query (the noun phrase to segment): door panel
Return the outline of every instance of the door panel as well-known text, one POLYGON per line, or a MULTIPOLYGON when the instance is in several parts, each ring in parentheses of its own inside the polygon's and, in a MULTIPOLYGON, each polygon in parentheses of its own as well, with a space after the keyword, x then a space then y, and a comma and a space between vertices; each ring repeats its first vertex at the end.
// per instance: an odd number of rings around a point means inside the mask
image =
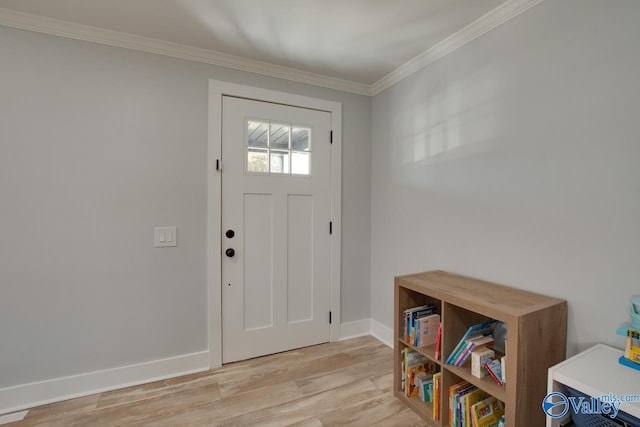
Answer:
POLYGON ((313 195, 288 195, 288 230, 287 234, 288 252, 287 302, 288 314, 287 319, 289 323, 298 321, 309 320, 313 318, 313 233, 312 229, 313 215, 313 195))
POLYGON ((271 259, 268 255, 273 247, 273 212, 272 194, 244 194, 244 252, 236 256, 244 256, 244 305, 243 309, 244 315, 244 329, 248 330, 273 326, 273 305, 264 303, 271 300, 273 292, 273 276, 271 259), (253 236, 247 239, 246 236, 253 236))
POLYGON ((224 96, 223 101, 222 154, 222 230, 235 230, 232 238, 222 236, 223 358, 224 363, 329 341, 330 247, 329 243, 331 147, 329 142, 330 114, 325 112, 224 96), (230 257, 225 251, 232 247, 235 253, 230 257))

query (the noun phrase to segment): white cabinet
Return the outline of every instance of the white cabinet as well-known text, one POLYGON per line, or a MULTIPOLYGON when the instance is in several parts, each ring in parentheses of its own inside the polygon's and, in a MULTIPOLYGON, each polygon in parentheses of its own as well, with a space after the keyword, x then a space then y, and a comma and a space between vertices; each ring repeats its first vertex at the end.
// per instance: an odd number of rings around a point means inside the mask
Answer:
MULTIPOLYGON (((602 344, 598 344, 550 368, 548 375, 548 392, 564 392, 563 384, 587 395, 595 397, 612 394, 616 396, 625 395, 640 395, 640 371, 622 365, 617 361, 624 351, 602 344)), ((640 419, 640 402, 625 402, 620 405, 620 410, 632 416, 640 419)), ((560 420, 547 417, 546 427, 556 427, 560 425, 560 420)))

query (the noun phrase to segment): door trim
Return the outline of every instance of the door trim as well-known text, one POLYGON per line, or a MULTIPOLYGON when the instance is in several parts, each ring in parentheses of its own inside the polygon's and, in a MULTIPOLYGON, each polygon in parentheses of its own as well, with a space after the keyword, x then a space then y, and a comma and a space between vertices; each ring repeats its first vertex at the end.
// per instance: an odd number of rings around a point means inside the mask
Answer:
POLYGON ((221 174, 216 168, 216 161, 221 158, 222 134, 222 99, 225 95, 324 111, 331 113, 331 129, 333 133, 333 143, 331 147, 331 201, 330 212, 331 218, 326 219, 333 223, 330 247, 330 308, 332 315, 332 322, 330 326, 330 342, 340 340, 341 248, 341 199, 342 107, 341 103, 211 79, 209 83, 208 147, 207 166, 207 282, 209 368, 216 368, 222 366, 222 343, 221 240, 222 235, 221 224, 221 174))

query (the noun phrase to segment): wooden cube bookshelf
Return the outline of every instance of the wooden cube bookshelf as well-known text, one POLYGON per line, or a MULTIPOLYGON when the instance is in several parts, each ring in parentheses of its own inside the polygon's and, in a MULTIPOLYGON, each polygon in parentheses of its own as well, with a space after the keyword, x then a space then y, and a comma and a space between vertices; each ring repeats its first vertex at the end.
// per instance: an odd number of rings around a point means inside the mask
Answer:
POLYGON ((547 390, 547 369, 565 359, 566 347, 567 303, 563 300, 441 271, 433 271, 395 277, 394 324, 394 394, 415 411, 431 426, 448 426, 448 387, 465 380, 505 403, 505 419, 507 427, 536 427, 545 425, 545 416, 541 404, 547 390), (443 362, 456 346, 469 327, 493 319, 503 322, 507 329, 507 349, 506 384, 499 387, 489 376, 481 379, 472 376, 468 366, 457 367, 443 362), (402 349, 410 347, 436 362, 442 374, 441 405, 441 420, 434 420, 432 416, 432 405, 416 399, 407 399, 401 389, 401 369, 402 349), (404 343, 402 314, 404 310, 425 304, 434 305, 441 316, 442 326, 442 353, 439 360, 435 360, 435 347, 418 348, 404 343))

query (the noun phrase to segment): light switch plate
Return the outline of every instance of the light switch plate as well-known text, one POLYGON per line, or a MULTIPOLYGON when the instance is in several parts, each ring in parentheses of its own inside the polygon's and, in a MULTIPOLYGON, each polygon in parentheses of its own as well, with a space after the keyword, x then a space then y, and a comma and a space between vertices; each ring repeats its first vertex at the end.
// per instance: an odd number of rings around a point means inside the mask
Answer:
POLYGON ((170 227, 154 227, 154 245, 156 248, 161 247, 173 247, 177 246, 177 229, 174 225, 170 227))

